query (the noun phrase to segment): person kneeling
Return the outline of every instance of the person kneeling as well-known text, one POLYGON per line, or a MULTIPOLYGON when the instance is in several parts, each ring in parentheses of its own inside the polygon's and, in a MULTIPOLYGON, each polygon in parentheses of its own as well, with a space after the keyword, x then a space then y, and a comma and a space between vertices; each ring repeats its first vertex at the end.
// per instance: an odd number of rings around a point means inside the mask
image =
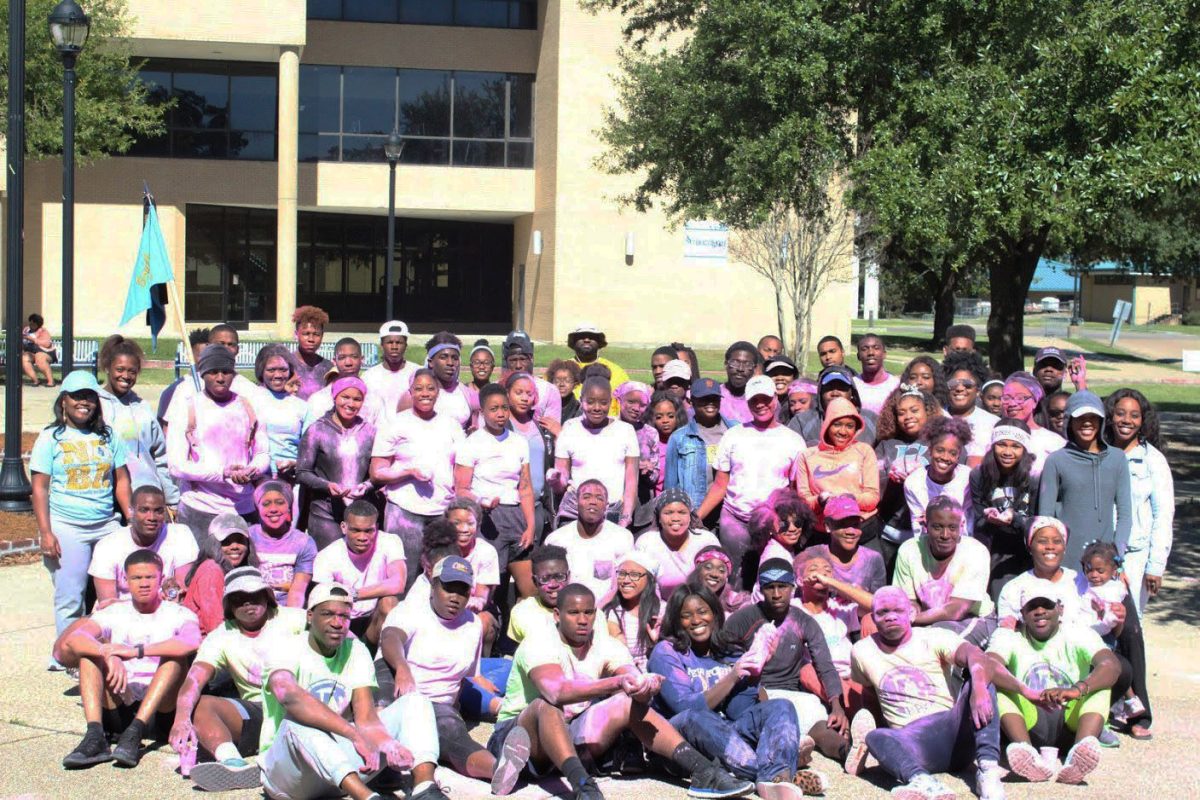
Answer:
POLYGON ((851 655, 852 678, 876 695, 887 728, 876 729, 869 710, 859 711, 852 723, 852 746, 845 765, 848 774, 859 775, 868 751, 892 777, 904 782, 891 793, 900 800, 952 800, 956 795, 931 774, 957 769, 974 760, 977 768, 976 791, 981 800, 1003 800, 1004 794, 999 766, 999 726, 991 672, 1002 669, 975 647, 948 629, 912 627, 916 610, 903 589, 885 586, 874 594, 872 616, 878 631, 854 644, 851 655), (955 666, 968 670, 969 678, 955 697, 950 688, 950 672, 955 666))
POLYGON ((988 657, 1006 669, 995 672, 1001 730, 1010 741, 1006 754, 1012 771, 1033 782, 1055 779, 1060 783, 1077 784, 1099 764, 1101 746, 1098 739, 1109 710, 1110 690, 1122 673, 1119 661, 1094 631, 1082 626, 1061 626, 1062 600, 1055 583, 1039 579, 1027 585, 1021 593, 1022 623, 1017 630, 999 629, 988 646, 988 657), (1064 747, 1071 747, 1062 767, 1058 769, 1058 752, 1064 747))
POLYGON ((303 634, 307 623, 304 610, 278 606, 275 592, 256 567, 245 566, 232 569, 225 577, 223 604, 224 623, 206 636, 186 677, 177 699, 175 721, 168 741, 180 756, 182 773, 204 791, 222 791, 257 787, 260 783, 258 767, 248 762, 245 757, 258 755, 263 716, 261 697, 263 667, 279 637, 303 634), (200 694, 213 678, 221 670, 228 673, 238 693, 233 697, 200 694), (188 771, 200 748, 216 760, 200 763, 188 771))
MULTIPOLYGON (((397 607, 385 620, 381 636, 381 657, 391 671, 382 671, 376 662, 382 702, 414 696, 426 697, 433 705, 442 760, 459 773, 474 778, 491 780, 492 794, 509 794, 529 756, 530 742, 527 734, 519 726, 509 735, 499 759, 471 738, 458 706, 463 685, 479 675, 483 634, 481 621, 467 606, 473 591, 474 575, 470 562, 460 556, 452 555, 440 558, 430 571, 430 588, 428 601, 415 597, 397 607), (394 688, 385 684, 394 670, 394 688)), ((414 800, 438 800, 444 796, 434 787, 419 795, 413 794, 414 800)))
POLYGON ((597 601, 591 590, 580 584, 568 584, 557 593, 554 635, 529 637, 518 648, 495 729, 488 743, 488 750, 500 759, 516 727, 522 728, 530 743, 530 757, 525 769, 534 777, 541 777, 553 765, 567 778, 574 800, 600 800, 604 797, 583 762, 599 763, 623 731, 629 730, 647 749, 668 760, 690 777, 689 797, 722 798, 742 796, 754 790, 753 783, 737 780, 693 749, 666 720, 649 706, 662 684, 661 676, 639 674, 625 645, 611 636, 593 636, 597 601))
POLYGON ((418 695, 407 695, 377 714, 373 694, 376 685, 374 665, 362 641, 349 637, 353 603, 352 590, 338 583, 317 584, 308 598, 308 632, 274 644, 264 670, 263 708, 264 716, 260 761, 263 787, 271 800, 303 800, 348 794, 354 800, 375 800, 381 797, 368 786, 384 768, 411 769, 414 798, 430 789, 439 752, 433 710, 429 701, 418 695))
POLYGON ((80 693, 88 730, 79 745, 62 760, 66 769, 80 769, 111 760, 126 768, 138 765, 142 738, 148 733, 155 738, 166 738, 178 690, 184 677, 186 662, 200 644, 201 634, 195 614, 179 605, 162 599, 163 564, 157 553, 140 548, 129 555, 123 565, 129 592, 129 600, 114 603, 71 625, 54 644, 54 658, 65 667, 79 667, 80 693), (105 734, 121 731, 116 749, 111 751, 105 734))

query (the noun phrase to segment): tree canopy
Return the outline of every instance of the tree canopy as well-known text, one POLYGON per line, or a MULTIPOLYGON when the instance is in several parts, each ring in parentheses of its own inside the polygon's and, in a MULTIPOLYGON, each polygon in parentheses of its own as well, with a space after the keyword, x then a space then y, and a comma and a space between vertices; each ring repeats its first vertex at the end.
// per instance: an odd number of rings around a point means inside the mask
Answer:
POLYGON ((630 199, 641 207, 660 197, 671 212, 705 213, 734 222, 757 219, 782 196, 817 197, 821 165, 849 177, 848 203, 862 215, 864 241, 882 254, 891 247, 954 267, 988 270, 993 311, 988 325, 993 366, 1006 371, 1021 367, 1022 305, 1040 255, 1109 240, 1109 220, 1161 209, 1160 195, 1194 195, 1200 172, 1200 5, 1196 0, 1047 0, 1003 3, 963 0, 831 2, 827 0, 591 0, 591 5, 625 13, 627 42, 618 106, 608 118, 605 137, 612 151, 610 167, 638 173, 642 180, 630 199))
MULTIPOLYGON (((85 6, 92 23, 89 38, 77 64, 75 144, 81 161, 126 152, 137 139, 151 137, 164 131, 164 107, 148 104, 145 86, 137 79, 138 63, 126 38, 130 25, 124 0, 89 0, 85 6)), ((63 61, 50 40, 47 20, 56 0, 26 0, 26 152, 31 159, 61 155, 63 122, 63 61)), ((7 114, 9 55, 7 47, 0 51, 0 108, 7 114)), ((8 6, 0 3, 0 36, 8 39, 8 6)))

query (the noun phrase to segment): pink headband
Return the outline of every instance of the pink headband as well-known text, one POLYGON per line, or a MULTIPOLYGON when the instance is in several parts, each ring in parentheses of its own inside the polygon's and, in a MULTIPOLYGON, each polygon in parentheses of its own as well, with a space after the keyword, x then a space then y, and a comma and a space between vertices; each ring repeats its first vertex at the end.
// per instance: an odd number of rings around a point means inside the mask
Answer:
POLYGON ((360 390, 365 399, 367 392, 367 386, 361 379, 355 376, 348 376, 339 378, 333 382, 331 389, 331 397, 335 398, 341 393, 349 389, 355 388, 360 390))
POLYGON ((715 559, 723 562, 726 566, 728 572, 732 573, 732 563, 730 558, 723 550, 717 549, 706 549, 697 554, 694 560, 694 567, 704 562, 715 559))
POLYGON ((623 400, 626 396, 635 392, 643 394, 648 402, 651 396, 651 389, 647 384, 637 381, 628 381, 623 383, 615 390, 614 395, 619 401, 623 400))
POLYGON ((817 387, 815 383, 809 380, 801 379, 792 381, 788 387, 788 395, 800 392, 811 394, 817 394, 817 387))

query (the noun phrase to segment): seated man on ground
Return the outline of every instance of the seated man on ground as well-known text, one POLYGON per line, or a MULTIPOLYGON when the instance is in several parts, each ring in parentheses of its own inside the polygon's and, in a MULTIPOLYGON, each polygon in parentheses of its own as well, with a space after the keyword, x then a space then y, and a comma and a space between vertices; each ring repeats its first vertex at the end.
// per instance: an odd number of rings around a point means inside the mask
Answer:
POLYGON ((53 655, 59 664, 80 669, 79 689, 88 730, 80 744, 62 760, 66 769, 80 769, 111 760, 126 768, 138 765, 142 740, 148 734, 157 739, 166 738, 186 663, 199 646, 201 637, 198 622, 193 612, 161 598, 162 562, 156 553, 142 549, 129 554, 123 565, 130 592, 130 601, 114 603, 71 625, 55 642, 53 655), (121 733, 115 750, 110 750, 106 734, 121 733))
POLYGON ((956 500, 944 495, 932 499, 927 507, 923 534, 902 544, 898 552, 892 584, 903 590, 916 607, 913 624, 917 626, 934 626, 951 630, 977 646, 984 647, 996 626, 993 603, 988 592, 990 572, 990 554, 985 546, 973 538, 963 538, 963 508, 956 500))
MULTIPOLYGON (((544 545, 534 550, 531 556, 532 578, 535 588, 535 594, 516 603, 510 610, 507 633, 508 638, 518 645, 528 636, 548 632, 552 633, 555 627, 554 612, 560 590, 572 580, 565 548, 552 545, 544 545)), ((607 631, 607 626, 600 626, 598 630, 607 631)))
POLYGON ((224 624, 205 637, 179 692, 169 743, 181 756, 181 771, 205 792, 254 788, 260 784, 258 767, 245 759, 258 754, 262 720, 262 673, 271 649, 281 636, 294 636, 305 632, 306 615, 303 609, 279 606, 274 591, 256 567, 244 566, 231 570, 225 578, 223 602, 224 624), (238 692, 235 697, 201 694, 219 670, 227 672, 238 692), (197 764, 188 776, 185 764, 193 762, 201 751, 215 760, 197 764))
POLYGON ((372 650, 377 647, 383 620, 396 605, 406 586, 407 570, 403 544, 398 536, 378 530, 378 509, 368 501, 360 499, 352 502, 346 510, 341 525, 344 539, 334 542, 318 553, 313 568, 313 583, 338 583, 354 591, 351 632, 366 643, 372 650))
POLYGON ((1058 587, 1047 580, 1028 583, 1021 593, 1021 623, 1016 630, 999 629, 989 644, 988 657, 1006 669, 994 671, 1001 730, 1010 742, 1006 753, 1011 770, 1033 782, 1055 779, 1060 783, 1077 784, 1099 764, 1101 746, 1098 737, 1109 713, 1110 691, 1120 676, 1120 663, 1094 630, 1081 626, 1060 626, 1063 608, 1058 587), (1070 749, 1060 769, 1058 754, 1064 748, 1070 749))
POLYGON ((599 763, 623 731, 629 731, 649 750, 670 761, 692 781, 687 794, 692 797, 719 798, 742 796, 753 790, 752 783, 737 780, 696 751, 649 705, 661 686, 662 677, 638 673, 624 644, 610 636, 592 636, 597 613, 595 595, 584 585, 570 584, 557 591, 554 634, 531 636, 517 649, 503 704, 487 748, 499 759, 504 756, 514 727, 524 728, 530 747, 526 769, 532 777, 542 776, 555 767, 567 778, 574 800, 601 800, 603 795, 583 762, 599 763))
POLYGON ((410 800, 447 800, 433 779, 439 752, 432 704, 419 694, 404 695, 378 714, 373 694, 376 684, 372 660, 363 643, 350 636, 353 600, 350 588, 333 583, 317 584, 308 598, 308 632, 283 641, 271 649, 264 672, 263 705, 264 716, 259 759, 264 790, 271 800, 310 800, 333 796, 348 796, 355 800, 383 800, 370 786, 385 767, 411 771, 413 785, 410 800))
POLYGON ((186 525, 167 522, 166 500, 163 491, 157 486, 141 485, 132 492, 132 516, 127 527, 121 528, 103 537, 96 545, 88 571, 94 582, 97 600, 101 607, 114 600, 125 600, 129 598, 129 586, 124 570, 125 559, 137 549, 148 549, 158 554, 163 563, 164 581, 180 588, 186 586, 186 577, 199 554, 196 539, 186 525))
POLYGON ((839 762, 844 760, 848 745, 849 723, 842 705, 841 681, 828 649, 822 629, 807 613, 791 604, 796 588, 796 576, 791 561, 774 557, 761 564, 757 578, 764 600, 745 607, 729 616, 724 628, 724 641, 748 652, 760 630, 767 629, 776 640, 773 653, 764 663, 758 680, 759 690, 769 699, 785 699, 795 707, 800 733, 813 741, 801 744, 811 752, 814 741, 823 754, 839 762), (803 689, 800 682, 801 668, 807 661, 813 664, 831 708, 828 713, 820 697, 803 689))
POLYGON ((432 566, 429 599, 421 604, 412 599, 398 606, 386 619, 381 638, 381 659, 389 669, 382 670, 378 659, 376 668, 382 705, 410 694, 419 694, 433 703, 442 760, 461 775, 491 781, 491 794, 509 794, 529 756, 529 741, 524 729, 517 727, 506 741, 499 760, 471 738, 459 708, 460 696, 465 685, 480 673, 483 630, 479 618, 467 606, 475 582, 471 564, 459 555, 444 556, 432 566))
POLYGON ((932 775, 962 768, 973 761, 977 769, 976 792, 981 800, 1004 800, 999 766, 999 726, 991 672, 1002 669, 975 647, 950 630, 913 627, 916 610, 904 591, 896 587, 884 587, 874 594, 872 617, 878 631, 856 643, 851 652, 852 679, 861 684, 868 695, 874 694, 887 727, 877 729, 870 710, 859 710, 852 724, 852 745, 844 767, 849 774, 859 775, 868 752, 901 784, 892 794, 901 800, 953 800, 957 795, 932 775), (955 695, 951 689, 951 669, 963 668, 970 676, 955 695))

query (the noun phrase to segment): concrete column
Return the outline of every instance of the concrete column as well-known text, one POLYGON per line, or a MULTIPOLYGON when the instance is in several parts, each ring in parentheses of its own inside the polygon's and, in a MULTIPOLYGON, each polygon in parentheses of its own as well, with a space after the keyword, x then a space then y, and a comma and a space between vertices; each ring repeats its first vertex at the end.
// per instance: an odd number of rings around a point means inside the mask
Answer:
POLYGON ((863 293, 863 319, 879 319, 879 266, 875 261, 871 260, 865 263, 863 293))
POLYGON ((299 48, 285 47, 280 50, 278 79, 277 244, 276 335, 281 339, 289 339, 293 331, 291 317, 296 307, 297 265, 297 204, 298 158, 299 72, 299 48))

